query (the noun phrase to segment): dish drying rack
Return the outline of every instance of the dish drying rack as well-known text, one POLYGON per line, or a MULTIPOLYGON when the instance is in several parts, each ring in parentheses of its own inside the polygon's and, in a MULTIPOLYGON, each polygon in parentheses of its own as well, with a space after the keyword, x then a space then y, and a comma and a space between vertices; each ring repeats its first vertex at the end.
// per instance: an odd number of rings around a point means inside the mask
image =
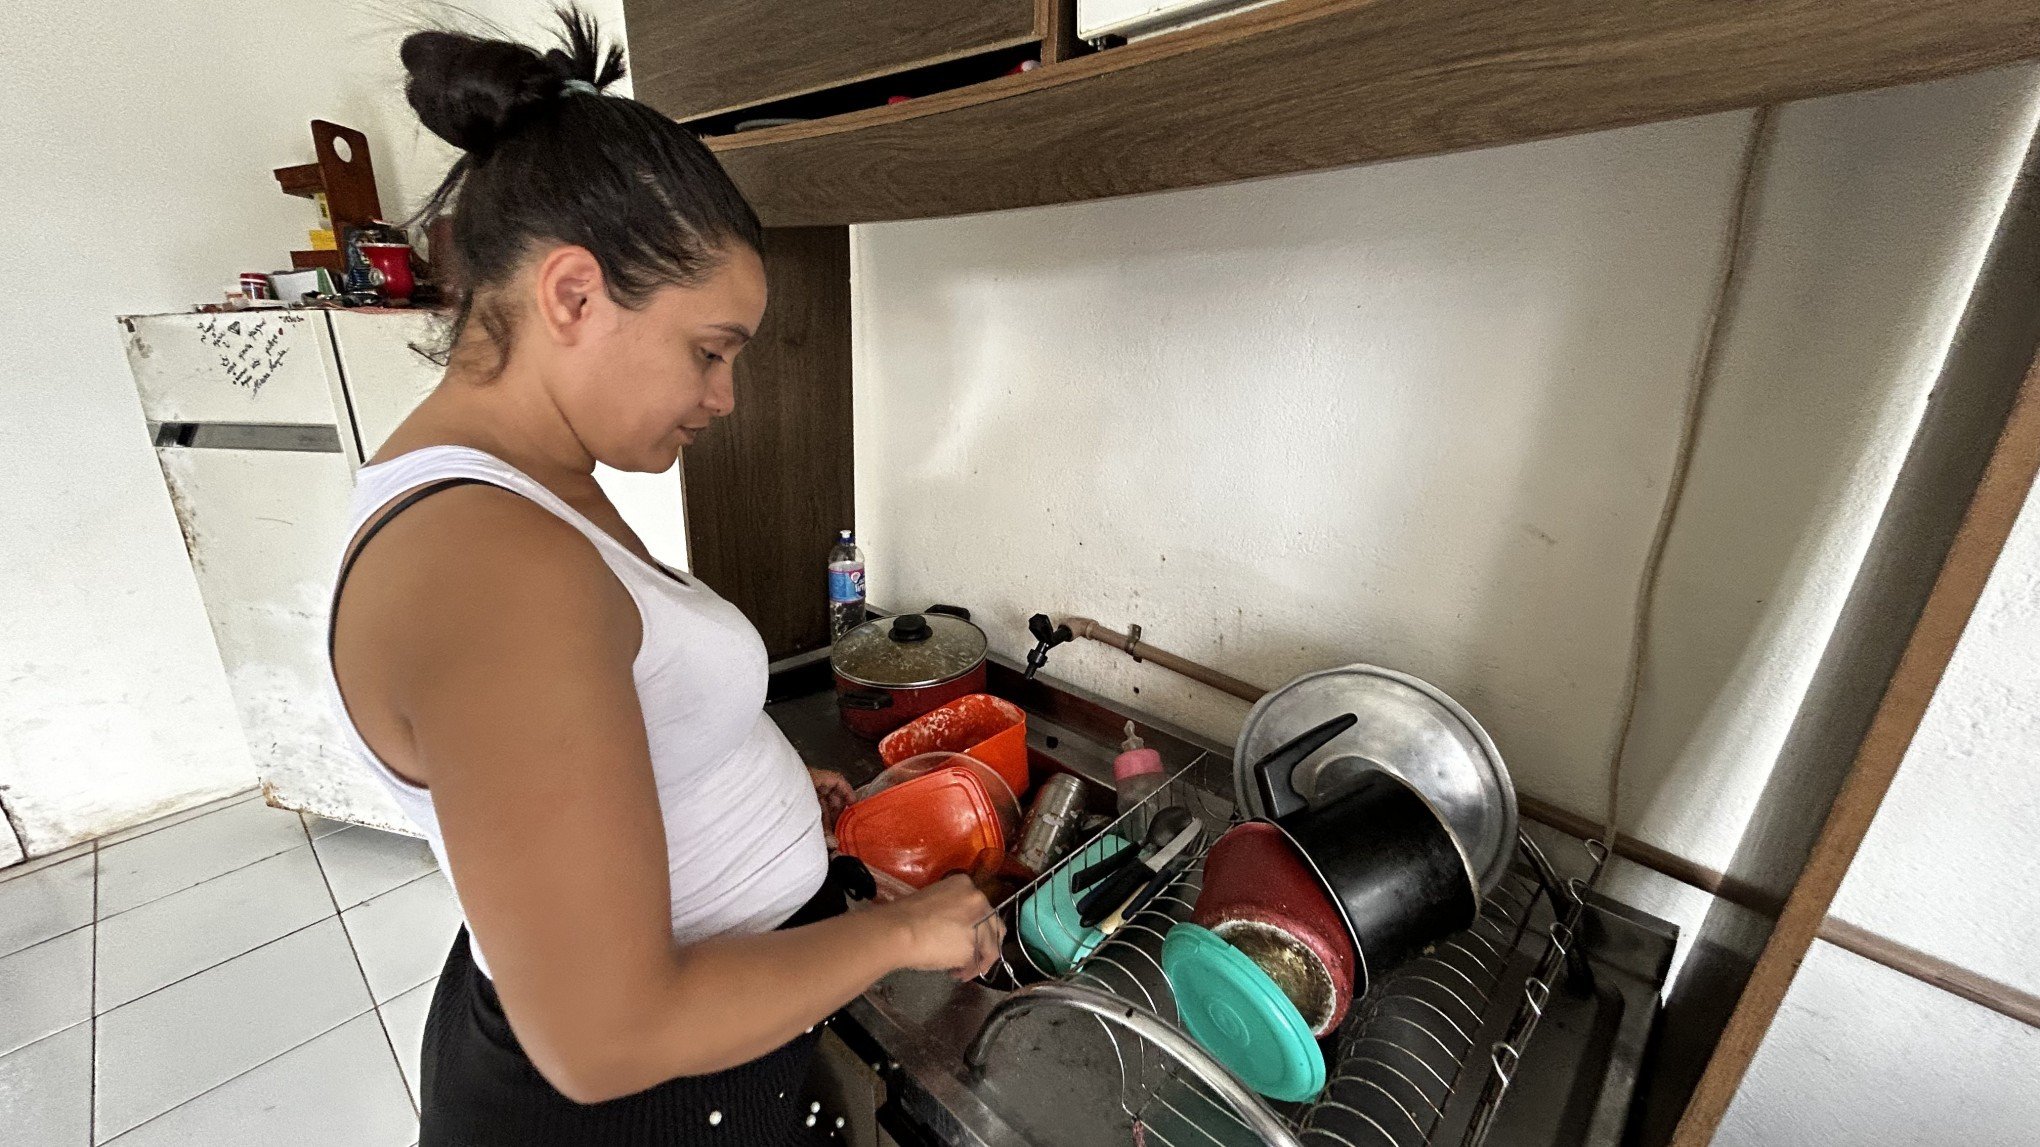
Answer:
POLYGON ((1515 866, 1483 903, 1475 924, 1379 976, 1327 1039, 1327 1084, 1314 1101, 1300 1105, 1268 1100, 1252 1091, 1179 1026, 1174 997, 1159 955, 1168 930, 1189 917, 1201 887, 1204 854, 1223 831, 1245 818, 1230 802, 1188 780, 1212 755, 1207 753, 1173 774, 1166 783, 995 908, 1011 937, 1019 937, 1019 906, 1107 832, 1130 838, 1122 828, 1172 804, 1189 810, 1207 826, 1189 864, 1155 900, 1062 973, 1052 972, 1017 938, 980 982, 1007 993, 992 1009, 966 1051, 967 1066, 982 1075, 1009 1024, 1030 1012, 1055 1009, 1089 1016, 1104 1031, 1119 1069, 1118 1104, 1137 1146, 1191 1147, 1261 1143, 1284 1147, 1411 1147, 1452 1144, 1481 1147, 1554 991, 1589 991, 1591 971, 1572 951, 1587 889, 1608 857, 1601 842, 1587 841, 1588 875, 1563 880, 1537 844, 1519 833, 1515 866))

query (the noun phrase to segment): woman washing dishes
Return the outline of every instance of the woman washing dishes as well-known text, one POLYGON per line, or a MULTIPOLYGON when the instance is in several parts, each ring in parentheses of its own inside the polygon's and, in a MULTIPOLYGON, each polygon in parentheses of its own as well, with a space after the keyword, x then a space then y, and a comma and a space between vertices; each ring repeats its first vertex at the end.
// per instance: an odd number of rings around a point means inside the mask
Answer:
POLYGON ((427 128, 463 151, 427 211, 454 210, 453 255, 463 278, 446 378, 361 472, 330 625, 336 697, 353 745, 427 837, 454 885, 465 920, 434 992, 422 1053, 422 1147, 595 1144, 775 1144, 795 1136, 807 1111, 798 1100, 819 1022, 890 971, 907 967, 976 976, 997 956, 1001 935, 983 897, 961 876, 884 907, 842 916, 840 893, 826 887, 821 803, 848 797, 842 777, 808 771, 764 711, 767 654, 751 625, 706 585, 655 563, 592 479, 593 464, 658 473, 735 403, 731 365, 767 311, 759 221, 709 152, 686 130, 643 104, 600 93, 623 74, 622 58, 584 17, 571 15, 557 51, 427 31, 404 41, 409 100, 427 128))

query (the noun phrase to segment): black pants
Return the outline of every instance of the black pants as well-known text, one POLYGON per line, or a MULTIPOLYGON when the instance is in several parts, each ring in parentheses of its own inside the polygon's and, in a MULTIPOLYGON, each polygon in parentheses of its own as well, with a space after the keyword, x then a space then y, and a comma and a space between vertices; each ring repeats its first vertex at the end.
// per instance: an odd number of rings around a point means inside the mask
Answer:
MULTIPOLYGON (((802 1092, 820 1030, 808 1033, 757 1059, 710 1075, 677 1078, 630 1096, 590 1105, 578 1104, 559 1093, 530 1062, 510 1027, 492 983, 472 961, 465 927, 456 935, 437 984, 425 1026, 421 1059, 421 1147, 693 1147, 773 1147, 806 1141, 808 1108, 802 1092)), ((832 881, 781 927, 794 927, 839 913, 844 906, 841 892, 832 881)))

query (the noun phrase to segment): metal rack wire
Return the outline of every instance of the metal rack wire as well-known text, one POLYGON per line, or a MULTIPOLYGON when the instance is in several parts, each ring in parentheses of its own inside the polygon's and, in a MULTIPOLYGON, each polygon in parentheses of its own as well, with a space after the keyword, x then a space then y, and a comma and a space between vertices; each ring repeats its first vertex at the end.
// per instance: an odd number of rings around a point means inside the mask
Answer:
MULTIPOLYGON (((1519 836, 1517 864, 1483 904, 1474 924, 1378 979, 1327 1041, 1329 1082, 1313 1103, 1300 1105, 1271 1102, 1251 1091, 1179 1027, 1174 995, 1159 956, 1168 929, 1189 917, 1201 888, 1204 853, 1223 830, 1242 819, 1229 800, 1192 785, 1188 779, 1206 760, 1202 757, 1175 773, 1162 788, 997 907, 1011 937, 1020 935, 1020 909, 1035 893, 1057 894, 1054 878, 1065 868, 1097 860, 1113 836, 1167 804, 1189 809, 1208 827, 1190 863, 1166 890, 1086 954, 1078 936, 1062 935, 1079 954, 1068 968, 1016 939, 983 982, 1009 993, 993 1010, 967 1052, 969 1066, 981 1072, 995 1052, 1001 1031, 1021 1016, 1040 1009, 1066 1009, 1091 1016, 1108 1039, 1119 1070, 1118 1102, 1134 1143, 1190 1147, 1260 1143, 1289 1147, 1415 1147, 1437 1143, 1481 1147, 1554 991, 1585 988, 1586 964, 1571 958, 1583 891, 1608 855, 1598 842, 1587 842, 1591 870, 1586 877, 1564 881, 1534 842, 1519 836)), ((1035 922, 1061 921, 1061 914, 1042 914, 1035 922)))

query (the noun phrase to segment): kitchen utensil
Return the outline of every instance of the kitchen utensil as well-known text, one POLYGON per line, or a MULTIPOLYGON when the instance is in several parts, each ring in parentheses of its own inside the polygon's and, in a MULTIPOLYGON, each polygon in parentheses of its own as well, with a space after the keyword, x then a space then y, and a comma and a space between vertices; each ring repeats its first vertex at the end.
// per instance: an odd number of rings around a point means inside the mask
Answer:
POLYGON ((1071 862, 1060 867, 1021 905, 1018 914, 1018 930, 1022 940, 1043 969, 1053 974, 1061 974, 1096 947, 1103 938, 1096 928, 1085 928, 1079 921, 1077 901, 1069 883, 1080 866, 1093 864, 1115 849, 1137 851, 1137 846, 1109 832, 1088 843, 1071 862))
POLYGON ((1303 1016, 1273 979, 1248 956, 1211 931, 1191 923, 1179 923, 1170 930, 1163 943, 1162 964, 1175 998, 1176 1010, 1189 1034, 1252 1089, 1277 1100, 1301 1103, 1315 1098, 1325 1085, 1325 1060, 1303 1016))
POLYGON ((1044 784, 1028 814, 1013 856, 1017 864, 1031 872, 1043 872, 1060 857, 1074 841, 1082 811, 1082 782, 1075 776, 1060 772, 1044 784))
POLYGON ((1071 880, 1070 885, 1073 891, 1082 892, 1099 882, 1114 871, 1137 858, 1139 847, 1135 845, 1128 845, 1077 873, 1071 880))
POLYGON ((1338 714, 1355 713, 1356 725, 1303 761, 1294 772, 1296 790, 1308 801, 1327 799, 1368 771, 1378 769, 1398 775, 1437 809, 1460 842, 1476 875, 1482 896, 1493 890, 1509 869, 1517 835, 1517 797, 1506 766, 1488 735, 1467 711, 1435 687, 1411 675, 1367 665, 1355 665, 1307 674, 1265 695, 1243 723, 1236 749, 1235 798, 1250 815, 1267 815, 1249 768, 1295 734, 1338 714))
POLYGON ((885 735, 878 747, 880 758, 887 766, 931 750, 965 752, 996 770, 1017 795, 1024 796, 1030 786, 1025 712, 1013 703, 979 692, 950 701, 885 735))
POLYGON ((1359 988, 1442 937, 1472 925, 1479 907, 1479 887, 1450 827, 1414 787, 1392 772, 1367 770, 1336 795, 1313 805, 1290 782, 1295 765, 1352 727, 1354 714, 1342 714, 1293 739, 1253 767, 1264 808, 1320 881, 1341 913, 1359 957, 1354 983, 1359 988))
POLYGON ((1140 911, 1180 874, 1191 858, 1190 851, 1202 836, 1202 822, 1192 817, 1189 822, 1175 837, 1150 859, 1134 863, 1152 870, 1153 874, 1132 896, 1118 907, 1099 924, 1099 930, 1108 937, 1140 911))
POLYGON ((995 772, 961 753, 926 754, 892 767, 858 792, 858 798, 844 811, 835 828, 840 852, 861 859, 868 866, 917 888, 924 887, 953 872, 980 873, 990 863, 994 868, 1019 830, 1018 803, 995 772))
POLYGON ((927 612, 875 619, 853 629, 834 645, 831 655, 842 721, 853 733, 874 740, 951 701, 985 691, 987 638, 968 618, 968 612, 953 607, 930 607, 927 612))
POLYGON ((1233 826, 1214 843, 1206 856, 1201 889, 1190 921, 1226 937, 1235 925, 1275 929, 1304 950, 1320 969, 1329 997, 1327 1009, 1319 1010, 1295 990, 1306 980, 1316 982, 1317 974, 1309 971, 1300 977, 1277 974, 1277 969, 1263 965, 1298 1004, 1318 1036, 1326 1035, 1342 1022, 1353 998, 1367 990, 1356 947, 1343 917, 1320 880, 1278 827, 1265 821, 1249 821, 1233 826))
MULTIPOLYGON (((1080 921, 1087 927, 1094 926, 1141 889, 1156 873, 1138 857, 1121 866, 1088 892, 1079 902, 1080 921)), ((1182 832, 1193 820, 1187 810, 1168 809, 1155 818, 1143 843, 1142 858, 1156 855, 1182 832)))

